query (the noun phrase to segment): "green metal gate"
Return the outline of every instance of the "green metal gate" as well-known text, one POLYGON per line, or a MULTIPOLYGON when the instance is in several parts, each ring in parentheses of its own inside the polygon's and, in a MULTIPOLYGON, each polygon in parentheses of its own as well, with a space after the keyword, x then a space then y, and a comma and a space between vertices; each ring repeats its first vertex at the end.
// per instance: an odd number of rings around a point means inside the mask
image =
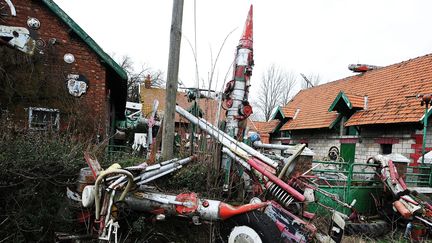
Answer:
MULTIPOLYGON (((363 163, 355 163, 353 159, 352 162, 340 162, 318 161, 313 161, 313 165, 322 164, 312 171, 318 176, 319 188, 335 195, 340 200, 350 204, 354 199, 356 200, 355 209, 364 214, 371 215, 376 213, 375 203, 374 202, 373 197, 378 198, 382 195, 384 186, 380 180, 375 175, 375 169, 376 165, 363 163), (368 181, 358 177, 369 177, 368 181)), ((340 205, 330 198, 317 192, 315 195, 316 197, 316 201, 326 206, 347 214, 349 214, 350 210, 340 205)), ((317 212, 328 215, 329 211, 317 203, 311 203, 308 210, 312 212, 317 212)), ((356 145, 354 144, 345 144, 348 145, 356 145)))

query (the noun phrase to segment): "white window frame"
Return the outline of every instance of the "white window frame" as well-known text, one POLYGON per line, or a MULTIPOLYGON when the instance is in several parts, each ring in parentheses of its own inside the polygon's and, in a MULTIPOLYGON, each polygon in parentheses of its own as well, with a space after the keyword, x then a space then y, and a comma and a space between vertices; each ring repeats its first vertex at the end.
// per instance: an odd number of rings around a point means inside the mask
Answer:
POLYGON ((60 111, 57 109, 44 108, 36 107, 29 107, 28 110, 29 113, 28 118, 29 129, 34 130, 54 130, 58 131, 60 126, 60 111), (33 116, 33 112, 35 111, 40 111, 45 112, 54 113, 55 116, 54 123, 51 124, 50 121, 43 122, 38 124, 43 126, 35 126, 35 122, 33 120, 32 122, 33 116))

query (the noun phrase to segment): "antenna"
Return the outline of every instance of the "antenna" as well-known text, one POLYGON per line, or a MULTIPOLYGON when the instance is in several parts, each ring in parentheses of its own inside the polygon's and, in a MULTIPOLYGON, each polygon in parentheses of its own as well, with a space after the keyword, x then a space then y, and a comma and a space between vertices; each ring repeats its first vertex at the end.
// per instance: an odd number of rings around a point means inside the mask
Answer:
POLYGON ((306 88, 309 88, 310 85, 310 87, 314 87, 314 86, 310 80, 302 73, 299 74, 302 76, 306 83, 306 88))

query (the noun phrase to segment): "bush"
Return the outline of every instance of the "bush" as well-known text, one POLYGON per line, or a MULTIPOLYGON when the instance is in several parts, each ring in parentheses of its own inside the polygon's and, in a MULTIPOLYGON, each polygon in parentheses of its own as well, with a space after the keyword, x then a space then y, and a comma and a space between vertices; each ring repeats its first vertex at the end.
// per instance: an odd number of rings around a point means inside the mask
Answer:
POLYGON ((30 242, 37 241, 42 242, 53 241, 55 231, 70 232, 76 230, 74 217, 68 214, 63 210, 67 204, 66 187, 75 189, 78 170, 86 165, 83 156, 83 152, 86 147, 86 143, 73 138, 73 136, 61 135, 54 133, 43 133, 31 131, 11 131, 3 128, 0 132, 0 193, 1 197, 0 212, 0 234, 5 242, 30 242))

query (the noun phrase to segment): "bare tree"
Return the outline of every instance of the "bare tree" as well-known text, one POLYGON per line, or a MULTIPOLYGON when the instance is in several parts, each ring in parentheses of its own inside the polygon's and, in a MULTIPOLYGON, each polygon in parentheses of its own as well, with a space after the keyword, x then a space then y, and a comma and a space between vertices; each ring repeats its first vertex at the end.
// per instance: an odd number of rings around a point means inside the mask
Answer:
POLYGON ((285 105, 290 101, 293 95, 293 92, 295 88, 297 81, 296 76, 294 72, 284 72, 284 76, 285 76, 280 105, 284 106, 285 105))
POLYGON ((311 73, 307 75, 301 74, 303 80, 301 83, 301 89, 305 89, 317 86, 318 85, 321 83, 321 78, 319 74, 311 73))
POLYGON ((144 80, 147 75, 150 75, 152 83, 151 82, 152 87, 165 87, 165 81, 163 78, 164 73, 160 70, 155 71, 145 65, 142 65, 139 70, 135 70, 133 60, 128 56, 123 56, 119 63, 120 66, 125 70, 128 75, 127 89, 128 91, 128 101, 135 102, 140 102, 139 91, 139 86, 144 80))
POLYGON ((291 98, 291 94, 296 82, 295 75, 280 68, 272 64, 265 72, 262 76, 261 84, 256 103, 261 113, 263 113, 266 120, 268 121, 272 113, 275 108, 281 105, 285 105, 289 100, 291 98))

